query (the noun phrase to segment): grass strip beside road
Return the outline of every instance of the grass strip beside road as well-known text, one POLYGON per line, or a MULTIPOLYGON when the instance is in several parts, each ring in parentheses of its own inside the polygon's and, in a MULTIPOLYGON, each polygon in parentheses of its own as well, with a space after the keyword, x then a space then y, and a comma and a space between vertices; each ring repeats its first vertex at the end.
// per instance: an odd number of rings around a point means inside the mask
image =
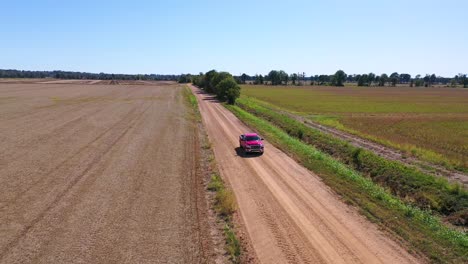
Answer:
POLYGON ((359 207, 362 213, 372 221, 376 223, 405 240, 409 243, 410 247, 426 255, 433 261, 439 263, 466 263, 468 259, 468 236, 464 233, 452 229, 443 224, 440 220, 429 212, 406 204, 397 197, 393 195, 377 184, 330 156, 305 143, 265 120, 245 111, 237 106, 226 105, 226 107, 245 123, 259 132, 273 144, 291 155, 304 166, 320 176, 324 181, 328 185, 348 203, 359 207))
POLYGON ((226 188, 224 183, 221 177, 217 173, 213 173, 210 182, 208 186, 208 190, 215 192, 215 198, 214 207, 220 218, 225 222, 224 227, 224 233, 226 241, 226 249, 229 255, 231 260, 235 263, 240 263, 241 247, 240 242, 237 237, 233 227, 232 218, 236 210, 236 206, 235 197, 232 191, 226 188))

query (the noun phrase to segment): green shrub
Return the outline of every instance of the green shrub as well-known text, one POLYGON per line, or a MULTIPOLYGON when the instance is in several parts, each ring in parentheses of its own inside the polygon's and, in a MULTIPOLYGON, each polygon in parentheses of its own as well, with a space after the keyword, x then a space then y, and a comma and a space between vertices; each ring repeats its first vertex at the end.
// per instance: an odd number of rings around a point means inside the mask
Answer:
POLYGON ((241 245, 235 234, 230 226, 226 224, 224 228, 224 231, 226 239, 226 249, 231 259, 234 263, 240 263, 241 245))
POLYGON ((208 185, 208 190, 213 191, 218 191, 224 189, 223 183, 219 175, 215 174, 214 173, 211 177, 211 179, 208 185))

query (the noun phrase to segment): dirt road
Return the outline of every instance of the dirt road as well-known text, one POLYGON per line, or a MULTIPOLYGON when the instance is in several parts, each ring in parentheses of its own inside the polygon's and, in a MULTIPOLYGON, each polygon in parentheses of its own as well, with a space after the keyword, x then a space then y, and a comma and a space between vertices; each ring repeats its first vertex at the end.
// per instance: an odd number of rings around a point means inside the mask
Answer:
POLYGON ((420 262, 397 243, 386 236, 354 210, 340 201, 318 177, 301 166, 292 159, 270 144, 265 142, 266 153, 259 157, 245 157, 238 155, 238 136, 250 130, 232 114, 208 96, 193 88, 199 99, 201 112, 208 134, 213 144, 215 156, 223 176, 230 184, 236 196, 241 216, 258 259, 263 263, 416 263, 420 262))
POLYGON ((206 262, 210 246, 202 211, 207 208, 200 208, 200 182, 197 178, 197 141, 194 127, 187 117, 188 109, 181 94, 181 87, 165 83, 161 85, 113 85, 19 84, 9 83, 0 85, 0 263, 191 263, 206 262))

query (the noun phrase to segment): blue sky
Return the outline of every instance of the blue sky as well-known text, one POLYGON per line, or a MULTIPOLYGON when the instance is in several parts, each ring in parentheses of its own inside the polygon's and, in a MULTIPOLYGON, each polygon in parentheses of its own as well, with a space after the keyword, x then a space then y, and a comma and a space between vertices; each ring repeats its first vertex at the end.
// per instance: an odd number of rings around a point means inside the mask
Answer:
POLYGON ((400 0, 386 1, 340 1, 336 0, 324 1, 207 1, 152 1, 148 0, 120 1, 4 1, 0 5, 1 16, 0 68, 35 70, 62 70, 122 73, 197 73, 214 69, 228 71, 232 73, 264 74, 273 69, 282 69, 288 72, 304 72, 308 75, 314 74, 331 74, 340 68, 349 73, 389 73, 394 72, 416 74, 434 73, 450 77, 461 72, 468 74, 468 1, 458 0, 430 1, 406 1, 400 0))

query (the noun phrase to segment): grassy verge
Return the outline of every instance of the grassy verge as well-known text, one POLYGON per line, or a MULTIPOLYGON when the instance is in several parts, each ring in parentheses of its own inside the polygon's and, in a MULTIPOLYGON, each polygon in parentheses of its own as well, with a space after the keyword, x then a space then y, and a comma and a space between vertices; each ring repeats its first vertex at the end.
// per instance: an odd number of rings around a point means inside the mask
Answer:
MULTIPOLYGON (((210 155, 208 161, 210 162, 209 171, 211 177, 207 186, 207 190, 214 193, 213 203, 213 207, 217 214, 219 219, 223 222, 223 231, 225 239, 225 249, 229 256, 229 259, 234 263, 239 263, 241 259, 241 255, 242 249, 241 244, 235 232, 233 221, 233 215, 235 212, 237 207, 234 194, 231 190, 226 187, 222 179, 219 175, 210 144, 206 144, 201 147, 206 151, 209 151, 210 155)), ((194 117, 197 122, 201 122, 201 118, 198 106, 198 101, 189 88, 187 87, 184 91, 184 96, 194 111, 194 117)))
POLYGON ((232 218, 233 214, 236 209, 236 204, 234 195, 232 191, 227 189, 224 184, 221 178, 218 174, 212 174, 211 180, 207 189, 215 193, 215 198, 214 207, 221 219, 225 222, 224 227, 224 233, 226 241, 226 249, 229 255, 231 260, 235 263, 239 263, 240 259, 241 251, 241 245, 239 240, 236 235, 233 227, 232 218))
MULTIPOLYGON (((237 117, 250 126, 256 129, 272 143, 293 156, 307 168, 315 172, 348 203, 358 206, 363 214, 371 220, 407 241, 411 247, 423 253, 436 263, 465 263, 468 259, 468 236, 464 233, 452 229, 443 224, 440 220, 429 212, 407 204, 384 188, 351 168, 338 161, 330 155, 325 153, 295 137, 304 137, 304 133, 291 131, 284 130, 263 119, 245 111, 239 107, 226 105, 237 117)), ((360 160, 363 153, 354 153, 354 159, 360 160)), ((380 171, 376 171, 376 175, 380 175, 380 171)), ((364 154, 362 158, 368 158, 364 154)))

